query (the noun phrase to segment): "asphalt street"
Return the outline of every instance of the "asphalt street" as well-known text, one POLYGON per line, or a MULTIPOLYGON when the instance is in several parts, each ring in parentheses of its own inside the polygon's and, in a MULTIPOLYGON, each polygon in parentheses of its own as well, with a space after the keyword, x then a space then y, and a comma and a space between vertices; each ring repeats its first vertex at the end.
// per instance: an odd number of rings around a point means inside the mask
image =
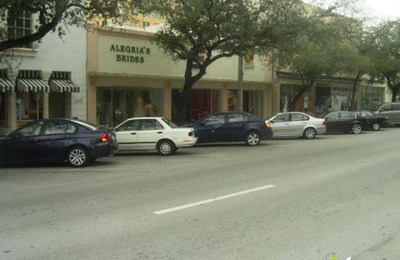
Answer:
POLYGON ((359 135, 345 134, 321 135, 314 140, 292 139, 269 140, 256 147, 239 144, 199 146, 179 150, 174 156, 162 157, 153 152, 121 154, 113 157, 100 159, 88 167, 77 169, 62 165, 33 165, 0 169, 0 259, 43 260, 86 259, 90 260, 117 259, 137 260, 152 259, 196 259, 314 260, 400 260, 400 172, 399 167, 400 145, 400 128, 388 128, 378 132, 365 132, 359 135))

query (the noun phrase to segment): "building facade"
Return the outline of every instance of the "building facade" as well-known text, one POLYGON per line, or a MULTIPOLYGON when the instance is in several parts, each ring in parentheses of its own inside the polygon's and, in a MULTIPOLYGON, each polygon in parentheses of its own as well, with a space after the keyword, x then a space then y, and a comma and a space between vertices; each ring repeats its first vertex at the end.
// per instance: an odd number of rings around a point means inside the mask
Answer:
MULTIPOLYGON (((152 33, 139 28, 136 29, 116 29, 112 30, 100 29, 88 33, 88 120, 102 125, 115 126, 126 118, 144 115, 144 106, 150 99, 154 109, 153 114, 174 119, 175 94, 180 91, 184 83, 183 77, 185 68, 185 62, 175 62, 154 44, 150 40, 152 33)), ((186 121, 190 122, 198 119, 213 112, 235 110, 237 105, 238 75, 238 62, 237 58, 219 60, 209 67, 206 75, 193 87, 189 110, 186 121)), ((258 60, 254 58, 254 68, 250 70, 245 70, 243 88, 243 110, 265 117, 273 112, 273 96, 272 73, 258 60)))
POLYGON ((38 48, 17 48, 12 51, 7 66, 3 63, 0 73, 0 133, 4 134, 31 120, 42 118, 57 117, 74 117, 87 119, 86 70, 87 45, 86 36, 86 30, 79 28, 69 28, 69 33, 61 40, 56 33, 50 33, 43 38, 38 48))

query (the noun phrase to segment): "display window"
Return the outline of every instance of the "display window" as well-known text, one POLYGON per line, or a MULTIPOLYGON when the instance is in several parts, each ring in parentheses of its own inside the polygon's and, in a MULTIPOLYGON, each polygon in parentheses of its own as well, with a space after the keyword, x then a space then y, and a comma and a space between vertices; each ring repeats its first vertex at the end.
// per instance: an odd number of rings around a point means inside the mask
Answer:
POLYGON ((99 125, 115 127, 116 126, 128 118, 145 116, 145 105, 151 103, 152 107, 152 116, 163 116, 165 112, 161 109, 164 107, 164 98, 162 89, 142 88, 111 87, 99 87, 97 91, 97 121, 99 125))
POLYGON ((18 92, 17 95, 17 120, 34 120, 43 118, 43 94, 40 92, 18 92))

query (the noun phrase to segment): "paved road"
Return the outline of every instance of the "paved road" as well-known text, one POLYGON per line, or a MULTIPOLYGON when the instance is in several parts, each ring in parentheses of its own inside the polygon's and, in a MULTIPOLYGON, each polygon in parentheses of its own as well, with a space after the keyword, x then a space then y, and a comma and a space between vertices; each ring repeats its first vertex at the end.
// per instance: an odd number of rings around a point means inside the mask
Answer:
POLYGON ((243 145, 205 146, 179 150, 175 156, 161 157, 153 153, 139 154, 127 154, 101 159, 93 165, 83 169, 77 169, 56 165, 4 168, 0 170, 0 259, 42 260, 103 259, 207 259, 230 260, 234 259, 291 260, 329 259, 333 252, 337 259, 368 260, 400 260, 400 174, 399 169, 400 143, 400 128, 390 128, 379 132, 367 132, 360 135, 323 135, 314 140, 288 139, 267 141, 258 147, 248 147, 243 145))

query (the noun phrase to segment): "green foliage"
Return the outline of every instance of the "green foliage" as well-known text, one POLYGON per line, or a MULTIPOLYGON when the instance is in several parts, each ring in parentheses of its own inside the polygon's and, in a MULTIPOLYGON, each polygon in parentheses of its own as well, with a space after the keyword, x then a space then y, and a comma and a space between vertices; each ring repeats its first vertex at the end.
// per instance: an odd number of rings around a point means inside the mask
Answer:
POLYGON ((371 57, 374 63, 373 69, 371 72, 373 79, 378 79, 382 81, 386 81, 388 87, 392 92, 392 101, 396 101, 397 98, 400 92, 400 20, 395 20, 382 23, 375 28, 372 35, 372 46, 371 57))
POLYGON ((124 0, 10 0, 0 0, 0 52, 4 51, 17 46, 38 41, 45 36, 48 32, 53 31, 57 32, 60 37, 66 33, 65 27, 70 25, 79 26, 86 26, 94 22, 100 25, 105 25, 110 22, 114 23, 123 21, 130 13, 127 12, 140 3, 140 1, 134 1, 128 2, 124 0), (16 39, 8 39, 7 34, 7 22, 8 18, 13 17, 17 18, 25 13, 30 13, 34 14, 34 29, 32 34, 16 39))

